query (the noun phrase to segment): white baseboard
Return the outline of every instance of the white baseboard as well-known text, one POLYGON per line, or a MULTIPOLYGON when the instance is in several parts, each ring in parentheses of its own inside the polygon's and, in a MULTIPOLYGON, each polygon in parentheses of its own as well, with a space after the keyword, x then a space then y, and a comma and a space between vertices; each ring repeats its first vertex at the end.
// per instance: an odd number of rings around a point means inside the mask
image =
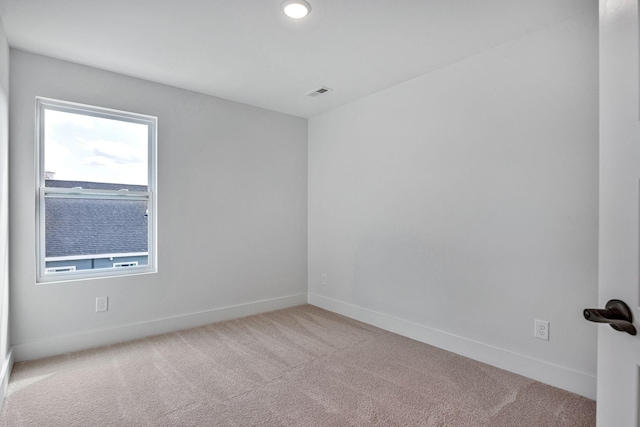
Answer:
POLYGON ((7 391, 8 385, 14 362, 13 352, 11 348, 1 369, 0 374, 0 410, 2 407, 7 391))
POLYGON ((121 326, 114 328, 67 336, 58 337, 13 345, 12 350, 16 362, 36 359, 123 342, 164 333, 196 327, 208 324, 271 311, 301 305, 307 303, 307 293, 283 297, 215 309, 202 312, 188 314, 121 326))
POLYGON ((596 376, 575 371, 526 356, 424 326, 357 306, 315 294, 308 293, 308 302, 313 305, 412 339, 429 344, 478 361, 578 394, 596 400, 596 376))

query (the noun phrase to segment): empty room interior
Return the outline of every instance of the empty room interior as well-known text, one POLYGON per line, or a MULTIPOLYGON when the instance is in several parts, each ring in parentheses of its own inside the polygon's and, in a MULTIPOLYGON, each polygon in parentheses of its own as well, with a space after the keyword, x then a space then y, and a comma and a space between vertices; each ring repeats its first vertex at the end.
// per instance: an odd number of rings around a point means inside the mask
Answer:
POLYGON ((604 305, 599 289, 599 77, 601 12, 596 0, 405 0, 209 1, 89 0, 0 0, 0 302, 1 426, 70 425, 292 425, 595 426, 598 395, 598 333, 614 333, 584 319, 583 309, 604 305))

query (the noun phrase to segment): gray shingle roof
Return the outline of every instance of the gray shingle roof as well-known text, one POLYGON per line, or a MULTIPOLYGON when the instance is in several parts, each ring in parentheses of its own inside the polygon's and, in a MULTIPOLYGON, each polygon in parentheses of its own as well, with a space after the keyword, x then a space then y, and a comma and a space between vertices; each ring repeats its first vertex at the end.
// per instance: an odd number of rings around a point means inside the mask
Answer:
MULTIPOLYGON (((47 198, 45 206, 46 232, 46 257, 53 257, 78 255, 147 252, 147 230, 148 219, 146 215, 147 202, 137 200, 118 200, 63 198, 47 198)), ((47 187, 78 187, 98 189, 128 189, 132 191, 146 191, 146 186, 140 186, 52 180, 46 180, 47 187)))

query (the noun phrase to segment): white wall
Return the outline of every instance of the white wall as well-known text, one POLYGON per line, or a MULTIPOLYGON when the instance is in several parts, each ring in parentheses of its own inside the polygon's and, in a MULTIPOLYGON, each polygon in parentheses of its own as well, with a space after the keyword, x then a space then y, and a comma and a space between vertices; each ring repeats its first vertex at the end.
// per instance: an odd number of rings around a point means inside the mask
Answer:
POLYGON ((595 394, 596 329, 582 318, 582 307, 597 305, 598 121, 598 64, 597 1, 589 12, 313 118, 309 121, 309 302, 593 398, 595 394), (532 338, 535 318, 551 321, 550 342, 532 338), (327 274, 327 286, 321 285, 321 274, 327 274))
POLYGON ((9 311, 9 221, 8 166, 8 140, 9 118, 8 114, 9 92, 9 49, 2 21, 0 17, 0 407, 3 400, 11 369, 12 361, 9 346, 9 325, 8 321, 9 311))
POLYGON ((25 52, 11 50, 10 210, 12 295, 11 300, 12 342, 16 361, 84 348, 306 302, 307 194, 307 120, 25 52), (34 104, 36 95, 157 116, 159 121, 158 154, 158 210, 159 272, 155 274, 40 285, 35 284, 35 211, 34 104), (109 295, 109 312, 95 314, 95 297, 109 295))

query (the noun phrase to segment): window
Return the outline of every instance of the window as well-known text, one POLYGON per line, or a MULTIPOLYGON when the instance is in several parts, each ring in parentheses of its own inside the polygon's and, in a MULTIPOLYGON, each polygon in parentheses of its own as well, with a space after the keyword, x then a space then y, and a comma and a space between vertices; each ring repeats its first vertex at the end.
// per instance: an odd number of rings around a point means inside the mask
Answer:
POLYGON ((62 266, 58 267, 49 267, 45 269, 45 272, 48 273, 65 272, 69 272, 76 271, 76 267, 74 266, 62 266))
POLYGON ((130 267, 134 267, 138 266, 138 261, 131 261, 129 262, 121 262, 113 263, 113 267, 115 268, 130 267))
POLYGON ((42 98, 36 98, 38 173, 37 247, 38 251, 37 282, 46 282, 156 272, 156 137, 157 121, 155 117, 42 98))

